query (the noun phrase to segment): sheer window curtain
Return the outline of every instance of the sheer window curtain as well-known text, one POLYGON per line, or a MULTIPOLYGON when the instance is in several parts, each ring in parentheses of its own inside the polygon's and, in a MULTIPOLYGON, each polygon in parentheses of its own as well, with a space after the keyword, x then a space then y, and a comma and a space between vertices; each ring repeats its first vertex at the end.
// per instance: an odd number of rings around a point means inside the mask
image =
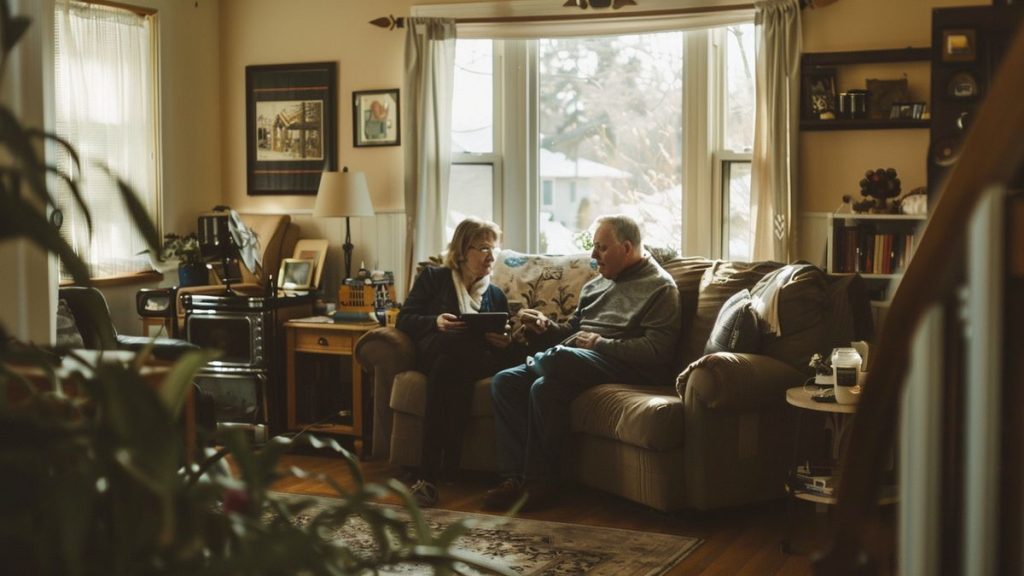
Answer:
MULTIPOLYGON (((147 248, 122 202, 115 182, 97 165, 105 165, 132 186, 151 215, 156 216, 157 193, 156 170, 156 134, 155 130, 151 33, 152 19, 121 9, 66 0, 55 0, 55 90, 57 133, 76 146, 81 162, 82 192, 94 218, 92 235, 69 190, 62 190, 57 201, 65 215, 62 234, 91 267, 94 278, 149 270, 146 258, 137 255, 147 248)), ((62 152, 56 159, 60 169, 70 172, 72 165, 69 157, 62 152)))
POLYGON ((754 149, 752 156, 751 194, 754 226, 754 260, 790 261, 795 240, 792 227, 797 155, 799 78, 801 42, 800 6, 798 0, 765 0, 756 2, 757 69, 754 149))
POLYGON ((451 123, 456 31, 455 20, 436 18, 408 18, 405 52, 405 81, 404 116, 409 120, 403 123, 406 132, 403 136, 405 172, 406 248, 405 252, 407 277, 411 286, 417 263, 444 249, 451 153, 451 123))

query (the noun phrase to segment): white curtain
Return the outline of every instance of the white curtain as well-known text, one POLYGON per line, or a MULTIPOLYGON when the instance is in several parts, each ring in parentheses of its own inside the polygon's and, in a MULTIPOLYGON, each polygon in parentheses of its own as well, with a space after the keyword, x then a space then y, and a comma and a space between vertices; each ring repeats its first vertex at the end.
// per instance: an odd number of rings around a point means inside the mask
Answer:
MULTIPOLYGON (((77 209, 70 191, 63 190, 57 200, 65 215, 62 234, 91 267, 94 278, 148 270, 147 260, 137 255, 147 248, 120 198, 116 183, 95 165, 101 162, 133 187, 151 216, 155 216, 157 199, 156 166, 157 155, 151 36, 152 19, 122 9, 65 0, 55 0, 55 68, 56 132, 76 146, 81 161, 82 193, 94 219, 91 237, 83 215, 77 209)), ((71 159, 61 150, 57 158, 57 165, 70 173, 71 159)))
POLYGON ((801 50, 800 0, 761 0, 756 3, 757 66, 755 132, 752 160, 751 192, 754 229, 753 259, 789 262, 794 244, 793 223, 798 131, 799 65, 801 50))
POLYGON ((434 18, 408 18, 405 59, 404 137, 406 234, 406 277, 411 285, 417 263, 441 252, 445 244, 445 225, 448 207, 448 186, 450 173, 452 105, 456 31, 455 20, 434 18))

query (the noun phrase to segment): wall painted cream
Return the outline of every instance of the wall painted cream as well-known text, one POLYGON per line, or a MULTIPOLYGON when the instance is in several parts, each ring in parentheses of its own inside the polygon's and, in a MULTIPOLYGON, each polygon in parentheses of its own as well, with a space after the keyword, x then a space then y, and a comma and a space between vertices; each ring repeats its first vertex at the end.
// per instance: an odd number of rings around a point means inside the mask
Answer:
MULTIPOLYGON (((833 211, 840 204, 844 193, 859 198, 859 181, 868 169, 893 167, 899 172, 904 192, 926 184, 926 157, 929 140, 928 129, 801 132, 797 207, 800 212, 833 211)), ((938 7, 991 3, 980 0, 841 0, 824 8, 803 11, 803 52, 821 52, 931 46, 931 9, 938 7)), ((912 99, 929 101, 930 66, 926 63, 842 67, 839 72, 838 89, 864 88, 866 78, 895 79, 906 73, 912 99)))

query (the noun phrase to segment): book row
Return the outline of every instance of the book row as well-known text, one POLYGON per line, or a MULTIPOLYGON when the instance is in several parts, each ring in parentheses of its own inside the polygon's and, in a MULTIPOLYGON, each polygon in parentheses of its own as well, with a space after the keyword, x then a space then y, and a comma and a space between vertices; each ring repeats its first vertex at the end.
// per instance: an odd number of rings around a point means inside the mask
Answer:
POLYGON ((913 254, 915 247, 915 238, 912 232, 895 232, 877 233, 870 229, 864 229, 857 227, 836 227, 834 231, 833 246, 833 272, 841 273, 884 274, 897 274, 903 271, 913 254))

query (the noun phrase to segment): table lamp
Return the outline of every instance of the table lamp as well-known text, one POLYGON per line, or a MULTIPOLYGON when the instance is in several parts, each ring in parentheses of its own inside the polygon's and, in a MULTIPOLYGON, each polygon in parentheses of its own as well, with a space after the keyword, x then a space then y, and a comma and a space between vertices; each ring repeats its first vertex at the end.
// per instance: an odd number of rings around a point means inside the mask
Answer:
POLYGON ((345 217, 346 225, 346 233, 344 247, 345 278, 351 278, 351 262, 353 246, 350 231, 350 217, 373 216, 374 212, 364 172, 349 172, 348 167, 344 167, 342 172, 326 172, 322 173, 313 213, 313 217, 345 217))

